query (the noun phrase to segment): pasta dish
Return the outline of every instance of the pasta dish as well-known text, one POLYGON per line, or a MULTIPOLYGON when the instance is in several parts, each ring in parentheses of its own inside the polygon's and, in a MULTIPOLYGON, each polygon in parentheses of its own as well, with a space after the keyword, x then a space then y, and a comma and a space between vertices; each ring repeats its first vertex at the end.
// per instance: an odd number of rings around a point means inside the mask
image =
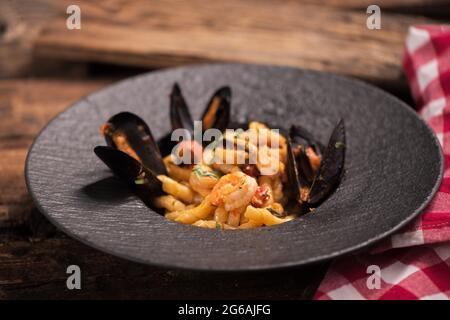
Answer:
POLYGON ((326 146, 319 142, 304 127, 292 123, 289 130, 272 128, 260 121, 251 121, 245 125, 231 122, 231 89, 225 86, 215 92, 206 107, 200 121, 193 121, 188 107, 179 87, 176 83, 171 93, 169 113, 172 128, 171 141, 156 141, 147 124, 138 116, 129 112, 122 112, 112 117, 100 128, 108 146, 98 146, 94 150, 97 155, 119 178, 128 183, 136 195, 155 211, 176 222, 212 229, 245 229, 277 225, 291 220, 303 214, 314 211, 338 186, 343 172, 345 152, 345 131, 342 119, 335 127, 326 146), (171 152, 160 152, 164 149, 171 152))

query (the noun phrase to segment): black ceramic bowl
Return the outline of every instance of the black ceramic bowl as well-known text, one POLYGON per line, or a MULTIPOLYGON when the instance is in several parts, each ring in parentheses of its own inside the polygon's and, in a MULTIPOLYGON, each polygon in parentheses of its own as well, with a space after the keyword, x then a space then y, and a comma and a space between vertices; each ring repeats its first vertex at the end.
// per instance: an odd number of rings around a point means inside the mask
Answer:
POLYGON ((332 74, 281 67, 234 64, 224 64, 181 68, 147 74, 123 81, 84 98, 59 115, 42 131, 29 152, 26 169, 28 188, 38 208, 57 226, 71 236, 98 249, 115 255, 144 263, 183 268, 209 270, 246 270, 267 269, 300 265, 335 257, 372 244, 397 230, 421 212, 432 198, 440 183, 443 167, 443 160, 439 145, 432 132, 411 108, 389 94, 361 82, 332 74), (210 230, 172 222, 150 210, 119 181, 93 153, 94 146, 106 144, 99 133, 99 126, 114 114, 125 110, 139 115, 146 121, 158 139, 169 133, 170 125, 168 116, 169 94, 174 81, 179 83, 196 120, 214 90, 228 84, 232 89, 232 117, 234 121, 244 122, 250 119, 265 122, 276 128, 286 128, 295 123, 303 125, 325 143, 339 118, 345 118, 347 145, 344 177, 338 189, 315 212, 281 225, 248 230, 210 230))

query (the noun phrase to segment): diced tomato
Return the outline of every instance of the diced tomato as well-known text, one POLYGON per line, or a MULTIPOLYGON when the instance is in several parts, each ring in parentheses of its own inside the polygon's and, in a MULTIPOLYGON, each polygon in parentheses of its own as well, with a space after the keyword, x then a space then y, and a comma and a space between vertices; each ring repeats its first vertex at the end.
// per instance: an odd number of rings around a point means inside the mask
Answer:
POLYGON ((252 177, 258 177, 260 174, 258 168, 253 164, 247 164, 249 165, 245 165, 242 169, 243 172, 248 175, 252 177))
POLYGON ((252 205, 255 207, 261 208, 262 207, 266 207, 270 205, 270 201, 272 197, 271 190, 269 186, 265 184, 264 184, 260 186, 259 186, 256 191, 251 201, 252 205))

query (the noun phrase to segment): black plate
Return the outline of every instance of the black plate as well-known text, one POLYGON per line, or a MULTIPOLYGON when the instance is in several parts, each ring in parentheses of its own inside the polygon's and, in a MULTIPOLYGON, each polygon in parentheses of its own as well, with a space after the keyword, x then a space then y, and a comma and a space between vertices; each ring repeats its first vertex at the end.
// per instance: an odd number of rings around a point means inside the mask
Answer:
POLYGON ((121 82, 82 99, 53 120, 37 138, 28 155, 26 173, 28 188, 39 209, 57 226, 73 237, 96 248, 118 256, 145 263, 184 268, 210 270, 244 270, 265 269, 300 265, 338 256, 372 244, 398 229, 420 213, 436 192, 442 176, 443 158, 437 139, 411 108, 387 93, 358 81, 331 74, 280 67, 231 64, 190 67, 150 73, 121 82), (300 123, 325 142, 340 117, 345 119, 347 135, 347 149, 344 178, 338 190, 313 213, 281 225, 250 230, 225 231, 205 229, 171 222, 147 208, 122 185, 93 153, 94 146, 106 144, 99 133, 99 126, 113 114, 126 110, 136 113, 146 120, 158 139, 169 132, 168 106, 171 87, 175 81, 179 82, 197 120, 208 99, 215 89, 223 85, 230 85, 233 92, 232 105, 232 119, 239 122, 253 119, 265 122, 276 128, 300 123))

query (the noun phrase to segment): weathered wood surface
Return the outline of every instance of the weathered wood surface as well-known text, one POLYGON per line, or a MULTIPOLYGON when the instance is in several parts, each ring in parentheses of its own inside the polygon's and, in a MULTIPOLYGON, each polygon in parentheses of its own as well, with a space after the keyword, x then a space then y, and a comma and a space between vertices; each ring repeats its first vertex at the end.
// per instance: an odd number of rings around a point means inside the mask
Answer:
POLYGON ((178 299, 197 298, 213 299, 228 298, 302 299, 311 297, 326 269, 326 264, 286 271, 242 275, 232 274, 207 274, 146 266, 123 260, 90 248, 65 236, 54 228, 34 207, 26 190, 23 173, 25 157, 32 140, 40 129, 55 115, 76 100, 109 82, 105 80, 88 81, 52 79, 44 80, 0 80, 0 268, 0 299, 61 298, 131 299, 136 298, 178 299), (67 290, 66 285, 66 268, 72 264, 80 265, 82 272, 82 290, 67 290))
POLYGON ((311 297, 326 268, 326 263, 306 268, 247 274, 203 273, 166 269, 142 265, 117 258, 100 252, 65 237, 55 237, 38 242, 16 241, 0 245, 0 298, 19 299, 47 299, 51 298, 78 299, 82 298, 109 299, 269 299, 303 299, 311 297), (80 266, 82 278, 82 290, 68 290, 66 286, 67 275, 66 268, 73 264, 80 266))
POLYGON ((369 0, 299 0, 299 2, 311 4, 320 4, 332 7, 351 9, 364 9, 371 5, 378 5, 382 10, 386 9, 390 11, 394 10, 405 11, 410 11, 407 9, 424 8, 428 8, 433 11, 448 6, 448 0, 381 0, 377 1, 369 0))
POLYGON ((0 80, 0 206, 0 227, 21 225, 28 220, 32 207, 31 200, 26 190, 24 178, 24 168, 25 160, 28 149, 36 135, 52 117, 83 96, 105 85, 108 81, 72 81, 55 79, 53 80, 0 80))
MULTIPOLYGON (((232 0, 224 2, 186 1, 163 0, 159 1, 122 1, 78 1, 82 14, 82 30, 68 30, 65 26, 66 13, 64 9, 70 1, 59 1, 60 8, 55 17, 46 24, 36 41, 35 52, 42 56, 82 61, 93 61, 149 67, 167 67, 182 64, 215 61, 234 61, 296 66, 336 72, 361 78, 386 87, 397 86, 406 87, 406 83, 401 81, 402 73, 400 64, 404 41, 408 25, 431 22, 421 17, 386 13, 382 15, 382 30, 367 30, 365 9, 346 10, 332 6, 304 4, 311 1, 262 1, 252 0, 248 1, 232 0)), ((406 1, 385 1, 405 6, 406 1)), ((358 1, 352 1, 347 6, 356 5, 358 1)), ((337 6, 341 2, 329 0, 337 6)))
POLYGON ((0 77, 60 74, 56 79, 0 80, 0 298, 283 298, 299 299, 311 297, 326 268, 321 265, 296 270, 240 276, 221 274, 202 274, 143 266, 104 254, 66 237, 55 229, 34 207, 25 187, 23 172, 26 153, 35 135, 54 115, 82 96, 105 85, 112 80, 66 80, 74 76, 86 75, 86 66, 79 64, 66 64, 53 58, 61 58, 77 61, 101 62, 148 67, 163 67, 193 62, 216 61, 242 61, 284 64, 333 71, 357 76, 385 87, 406 87, 406 82, 402 80, 399 64, 403 40, 408 25, 430 20, 419 16, 437 16, 448 20, 449 0, 383 0, 376 2, 383 10, 381 31, 370 31, 365 28, 366 8, 373 0, 341 0, 229 1, 224 5, 196 0, 187 2, 163 1, 76 1, 82 8, 82 32, 65 29, 66 6, 72 1, 32 0, 0 0, 0 77), (82 291, 70 291, 65 288, 66 269, 69 264, 79 264, 83 274, 82 291), (30 53, 38 53, 39 61, 30 53))

